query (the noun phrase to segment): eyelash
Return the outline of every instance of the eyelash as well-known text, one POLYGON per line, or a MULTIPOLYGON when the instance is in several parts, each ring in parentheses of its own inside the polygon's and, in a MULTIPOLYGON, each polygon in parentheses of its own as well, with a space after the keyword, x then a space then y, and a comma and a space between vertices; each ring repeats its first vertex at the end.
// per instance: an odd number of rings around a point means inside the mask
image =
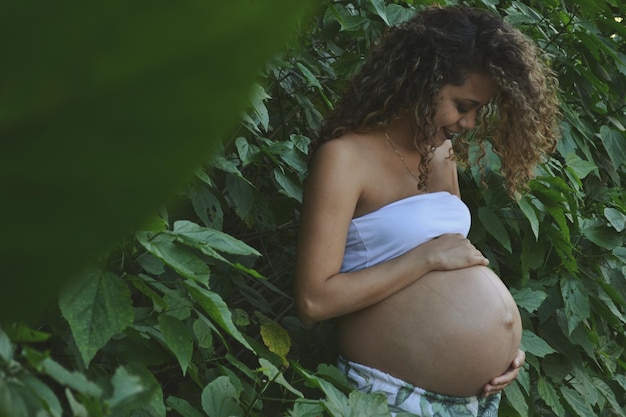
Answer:
POLYGON ((464 106, 460 104, 457 104, 457 111, 460 113, 467 113, 468 111, 468 109, 464 106))

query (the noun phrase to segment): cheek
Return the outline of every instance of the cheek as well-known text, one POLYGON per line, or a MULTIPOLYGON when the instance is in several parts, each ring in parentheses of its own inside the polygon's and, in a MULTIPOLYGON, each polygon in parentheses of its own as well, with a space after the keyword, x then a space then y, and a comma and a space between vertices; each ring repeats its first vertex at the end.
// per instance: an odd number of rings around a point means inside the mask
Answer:
POLYGON ((441 109, 435 116, 434 121, 435 125, 437 128, 451 124, 453 120, 453 113, 450 111, 446 109, 441 109))

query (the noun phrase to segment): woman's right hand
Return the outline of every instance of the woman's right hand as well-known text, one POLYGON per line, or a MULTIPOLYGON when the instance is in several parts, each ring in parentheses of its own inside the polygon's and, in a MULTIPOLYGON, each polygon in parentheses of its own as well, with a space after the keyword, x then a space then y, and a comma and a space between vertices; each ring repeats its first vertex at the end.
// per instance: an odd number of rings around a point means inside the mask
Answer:
POLYGON ((479 265, 488 266, 489 260, 466 238, 460 234, 446 234, 431 240, 421 245, 419 248, 427 253, 433 270, 451 270, 464 268, 479 265))

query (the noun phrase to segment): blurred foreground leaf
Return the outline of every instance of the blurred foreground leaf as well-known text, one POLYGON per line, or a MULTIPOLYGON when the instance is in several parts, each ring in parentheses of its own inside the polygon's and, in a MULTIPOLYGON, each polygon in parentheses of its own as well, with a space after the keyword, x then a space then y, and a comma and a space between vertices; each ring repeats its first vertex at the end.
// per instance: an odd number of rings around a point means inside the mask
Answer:
POLYGON ((65 1, 51 3, 30 1, 3 4, 0 13, 0 37, 7 39, 0 68, 0 217, 4 226, 0 250, 5 288, 0 293, 0 320, 33 317, 54 298, 60 286, 101 253, 121 240, 124 234, 140 225, 149 212, 170 199, 236 121, 264 62, 284 45, 307 8, 307 2, 273 0, 260 2, 217 1, 151 1, 88 3, 65 1))

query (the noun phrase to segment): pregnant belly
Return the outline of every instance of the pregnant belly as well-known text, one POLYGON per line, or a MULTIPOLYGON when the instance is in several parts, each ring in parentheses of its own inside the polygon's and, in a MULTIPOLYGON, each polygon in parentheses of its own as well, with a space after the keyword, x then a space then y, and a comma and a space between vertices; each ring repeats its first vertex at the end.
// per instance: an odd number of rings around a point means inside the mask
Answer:
POLYGON ((518 308, 508 290, 496 274, 487 267, 476 266, 452 271, 433 271, 387 299, 369 308, 342 318, 338 321, 338 339, 340 353, 348 359, 383 371, 415 385, 431 391, 454 396, 466 396, 477 395, 485 384, 495 377, 504 373, 511 363, 519 347, 521 336, 521 321, 518 308))

